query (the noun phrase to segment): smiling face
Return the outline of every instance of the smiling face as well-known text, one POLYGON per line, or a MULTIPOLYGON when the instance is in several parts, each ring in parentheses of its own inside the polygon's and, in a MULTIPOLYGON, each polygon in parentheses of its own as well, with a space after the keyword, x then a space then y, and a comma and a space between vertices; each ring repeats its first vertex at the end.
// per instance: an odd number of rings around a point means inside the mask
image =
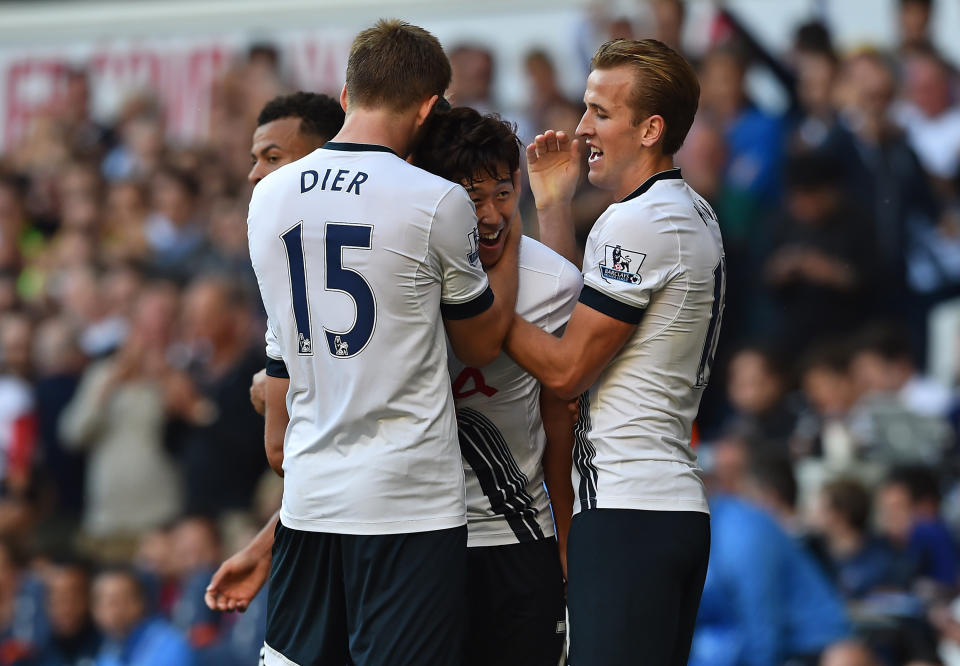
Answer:
POLYGON ((510 222, 516 212, 519 200, 517 183, 515 182, 516 174, 511 174, 506 163, 498 163, 496 171, 498 178, 494 178, 485 172, 480 172, 470 181, 462 183, 475 205, 478 221, 479 245, 479 258, 484 269, 488 269, 498 262, 503 253, 510 222))
POLYGON ((643 179, 642 150, 644 146, 644 136, 649 131, 650 117, 635 124, 635 114, 628 101, 635 84, 635 75, 629 66, 619 66, 608 69, 596 69, 589 74, 584 100, 587 108, 577 129, 577 134, 584 138, 589 152, 589 181, 600 189, 613 190, 618 199, 628 195, 643 179))
POLYGON ((248 175, 248 181, 255 184, 267 175, 285 164, 298 160, 319 147, 319 143, 300 131, 302 119, 298 117, 292 116, 271 121, 260 126, 254 132, 251 153, 252 167, 248 175))

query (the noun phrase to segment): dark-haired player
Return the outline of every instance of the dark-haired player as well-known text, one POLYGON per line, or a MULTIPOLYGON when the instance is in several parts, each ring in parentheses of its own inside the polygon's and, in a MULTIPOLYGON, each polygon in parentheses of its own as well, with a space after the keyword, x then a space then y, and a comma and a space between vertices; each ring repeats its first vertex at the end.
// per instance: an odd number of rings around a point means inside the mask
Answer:
MULTIPOLYGON (((481 368, 469 367, 448 355, 467 490, 468 524, 467 610, 468 620, 463 663, 527 666, 554 666, 562 653, 564 634, 563 578, 559 555, 563 553, 572 509, 571 465, 572 431, 567 403, 539 388, 539 383, 502 353, 494 362, 481 368)), ((503 257, 508 226, 516 214, 518 202, 519 141, 508 123, 468 108, 458 108, 432 119, 414 156, 414 164, 465 187, 477 210, 480 263, 491 270, 503 257)), ((582 283, 577 268, 538 242, 525 236, 520 243, 517 312, 551 333, 559 333, 573 308, 582 283)), ((272 526, 268 526, 250 546, 227 562, 216 575, 209 599, 242 609, 259 590, 268 569, 272 526)))
POLYGON ((255 184, 268 174, 286 164, 299 159, 314 151, 328 141, 340 131, 344 120, 344 112, 338 101, 326 95, 306 92, 297 92, 289 95, 279 96, 267 103, 259 113, 251 150, 252 167, 247 180, 255 184))
POLYGON ((425 30, 399 21, 381 21, 357 36, 351 46, 341 104, 347 110, 343 129, 322 148, 264 178, 253 191, 248 222, 250 253, 268 318, 265 446, 271 466, 284 476, 284 495, 273 548, 264 657, 266 664, 458 664, 461 657, 467 539, 465 493, 452 393, 447 375, 444 331, 458 357, 480 367, 497 358, 515 307, 519 233, 508 234, 503 258, 486 275, 479 264, 475 210, 463 189, 404 162, 450 78, 450 66, 440 44, 425 30))

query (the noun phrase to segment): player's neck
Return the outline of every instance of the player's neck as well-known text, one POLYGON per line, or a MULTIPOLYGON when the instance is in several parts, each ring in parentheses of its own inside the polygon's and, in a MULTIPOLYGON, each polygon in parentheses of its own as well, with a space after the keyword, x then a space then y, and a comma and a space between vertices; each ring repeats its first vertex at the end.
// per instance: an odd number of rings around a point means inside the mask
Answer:
POLYGON ((615 200, 619 201, 633 192, 652 176, 658 173, 674 168, 673 156, 660 153, 649 153, 645 152, 625 170, 615 193, 615 200))
POLYGON ((391 111, 375 109, 356 109, 347 115, 342 130, 331 140, 337 142, 372 144, 386 146, 402 157, 406 157, 414 131, 415 116, 410 114, 398 114, 391 111))

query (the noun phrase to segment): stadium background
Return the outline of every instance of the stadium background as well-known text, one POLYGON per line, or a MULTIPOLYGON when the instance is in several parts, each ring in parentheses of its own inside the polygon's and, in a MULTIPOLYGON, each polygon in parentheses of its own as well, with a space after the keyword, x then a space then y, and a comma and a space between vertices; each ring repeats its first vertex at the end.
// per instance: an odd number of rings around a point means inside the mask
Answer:
MULTIPOLYGON (((281 0, 270 2, 0 2, 0 604, 0 665, 42 663, 74 633, 95 640, 86 613, 88 580, 69 572, 116 563, 134 564, 146 583, 151 608, 174 625, 204 664, 253 664, 262 635, 263 594, 245 616, 218 617, 203 608, 202 591, 219 561, 237 549, 278 505, 279 485, 266 472, 258 419, 245 402, 249 377, 262 363, 261 314, 246 257, 245 214, 250 137, 257 111, 269 98, 298 89, 338 94, 351 35, 382 15, 400 16, 432 30, 450 51, 455 70, 451 101, 505 114, 526 140, 544 128, 574 129, 589 55, 609 36, 658 36, 680 47, 700 69, 704 85, 701 113, 678 160, 690 183, 715 204, 725 236, 732 279, 718 365, 701 412, 699 445, 711 489, 760 507, 814 560, 831 594, 844 598, 852 632, 868 641, 877 664, 960 663, 957 539, 960 529, 956 387, 960 353, 960 81, 959 2, 937 0, 926 34, 907 35, 911 11, 926 3, 895 0, 689 0, 678 44, 670 1, 356 2, 281 0), (805 258, 793 271, 778 271, 803 249, 805 258)), ((750 609, 706 606, 692 664, 778 663, 750 647, 760 640, 777 655, 818 622, 816 602, 770 546, 740 554, 743 573, 727 595, 750 600, 750 609), (767 569, 777 569, 762 591, 737 587, 767 569), (760 631, 750 614, 777 629, 760 631)), ((609 200, 584 184, 574 204, 582 237, 609 200)), ((830 666, 866 664, 851 653, 831 656, 830 666)), ((527 200, 525 226, 535 234, 535 213, 527 200)))

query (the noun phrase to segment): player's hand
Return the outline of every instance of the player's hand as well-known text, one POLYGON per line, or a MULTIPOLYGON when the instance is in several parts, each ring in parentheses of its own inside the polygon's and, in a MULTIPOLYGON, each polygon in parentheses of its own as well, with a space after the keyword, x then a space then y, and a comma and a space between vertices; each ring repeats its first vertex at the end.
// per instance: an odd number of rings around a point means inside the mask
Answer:
POLYGON ((265 397, 266 369, 264 368, 252 376, 252 382, 249 391, 251 403, 258 414, 263 415, 265 412, 265 397))
POLYGON ((526 152, 530 185, 538 210, 557 205, 565 205, 571 202, 580 178, 581 163, 578 140, 572 138, 564 131, 548 130, 542 134, 536 136, 534 142, 527 146, 526 152))
POLYGON ((206 590, 204 599, 207 606, 212 610, 231 612, 237 611, 244 612, 268 578, 271 562, 270 556, 255 557, 242 550, 223 563, 213 576, 206 590))

